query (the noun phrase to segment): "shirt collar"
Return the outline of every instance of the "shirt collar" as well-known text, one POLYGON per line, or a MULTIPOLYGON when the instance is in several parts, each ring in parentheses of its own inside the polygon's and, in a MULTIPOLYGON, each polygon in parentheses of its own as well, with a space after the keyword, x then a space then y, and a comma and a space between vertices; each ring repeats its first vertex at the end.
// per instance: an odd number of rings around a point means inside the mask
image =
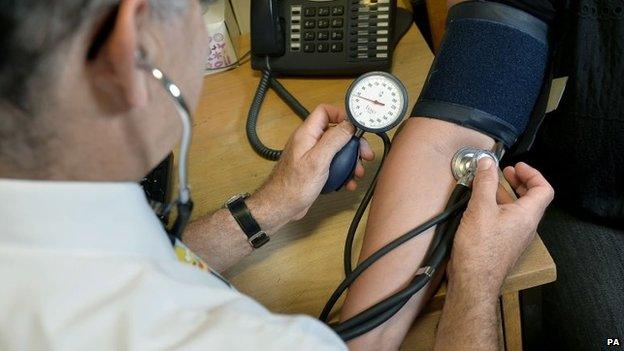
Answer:
POLYGON ((147 256, 159 259, 165 258, 176 259, 164 228, 148 204, 142 188, 135 183, 66 182, 13 180, 0 179, 0 222, 3 227, 0 231, 0 246, 16 246, 20 247, 70 251, 80 253, 102 253, 147 256))

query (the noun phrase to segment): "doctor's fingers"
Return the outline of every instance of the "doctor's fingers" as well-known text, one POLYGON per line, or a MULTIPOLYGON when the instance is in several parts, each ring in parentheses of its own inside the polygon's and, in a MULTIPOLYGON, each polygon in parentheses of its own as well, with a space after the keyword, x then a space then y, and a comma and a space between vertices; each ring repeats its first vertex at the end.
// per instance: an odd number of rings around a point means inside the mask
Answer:
POLYGON ((297 132, 299 132, 312 137, 318 140, 322 137, 325 131, 329 128, 330 124, 338 124, 342 122, 346 119, 346 114, 345 109, 326 104, 321 104, 315 108, 299 127, 297 132))
POLYGON ((497 168, 493 161, 487 157, 479 160, 477 171, 473 182, 471 198, 468 205, 468 209, 479 209, 490 210, 497 206, 496 198, 499 185, 497 168))
POLYGON ((375 158, 374 152, 371 147, 366 138, 362 137, 360 140, 360 147, 359 149, 361 158, 366 161, 371 161, 375 158))

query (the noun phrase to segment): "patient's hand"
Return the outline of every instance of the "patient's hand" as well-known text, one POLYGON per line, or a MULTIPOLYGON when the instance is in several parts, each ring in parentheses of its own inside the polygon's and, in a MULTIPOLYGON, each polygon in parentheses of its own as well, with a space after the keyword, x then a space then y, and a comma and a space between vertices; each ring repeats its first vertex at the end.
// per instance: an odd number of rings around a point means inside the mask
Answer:
POLYGON ((515 201, 499 186, 497 169, 490 160, 485 158, 480 161, 474 182, 472 196, 456 235, 448 269, 449 282, 463 289, 475 289, 482 293, 497 297, 501 286, 506 276, 534 237, 537 226, 546 208, 553 198, 554 190, 538 171, 524 163, 519 163, 514 167, 507 167, 504 171, 505 177, 520 197, 515 201))
MULTIPOLYGON (((286 206, 283 210, 287 212, 290 220, 299 219, 304 216, 319 194, 328 178, 330 164, 334 156, 353 136, 355 129, 346 119, 346 114, 344 109, 328 105, 319 105, 293 134, 289 140, 270 178, 256 196, 262 196, 263 201, 274 206, 286 206), (336 123, 334 127, 329 126, 336 123)), ((360 155, 363 160, 369 161, 374 158, 374 154, 367 142, 362 138, 360 150, 360 155)), ((364 170, 362 163, 358 162, 355 172, 355 179, 363 178, 364 170)), ((345 187, 350 190, 355 190, 358 185, 352 178, 345 187)))

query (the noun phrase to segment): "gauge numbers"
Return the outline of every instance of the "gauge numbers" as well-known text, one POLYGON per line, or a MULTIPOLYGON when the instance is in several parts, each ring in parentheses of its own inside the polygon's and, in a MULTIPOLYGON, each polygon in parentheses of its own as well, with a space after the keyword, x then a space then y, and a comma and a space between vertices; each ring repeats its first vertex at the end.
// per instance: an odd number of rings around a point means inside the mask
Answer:
POLYGON ((363 75, 359 78, 351 85, 346 98, 348 114, 354 124, 361 129, 370 132, 381 132, 389 130, 399 123, 406 111, 407 103, 407 95, 406 90, 402 83, 395 77, 384 72, 374 72, 363 75))

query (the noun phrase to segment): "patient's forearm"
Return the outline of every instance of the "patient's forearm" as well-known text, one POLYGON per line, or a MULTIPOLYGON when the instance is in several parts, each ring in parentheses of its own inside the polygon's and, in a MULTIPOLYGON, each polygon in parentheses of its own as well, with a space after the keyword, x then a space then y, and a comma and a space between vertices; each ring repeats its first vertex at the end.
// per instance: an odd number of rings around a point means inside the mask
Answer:
MULTIPOLYGON (((450 159, 461 146, 472 146, 489 149, 495 144, 492 139, 478 132, 439 120, 423 118, 410 118, 394 142, 381 174, 374 198, 372 202, 362 249, 359 260, 364 259, 387 243, 437 214, 443 209, 455 183, 450 170, 450 159)), ((379 260, 359 277, 350 289, 341 314, 343 321, 403 287, 410 281, 422 263, 433 234, 432 228, 379 260)), ((422 290, 396 316, 380 327, 350 342, 351 349, 394 349, 399 346, 413 320, 422 307, 427 288, 422 290)))

